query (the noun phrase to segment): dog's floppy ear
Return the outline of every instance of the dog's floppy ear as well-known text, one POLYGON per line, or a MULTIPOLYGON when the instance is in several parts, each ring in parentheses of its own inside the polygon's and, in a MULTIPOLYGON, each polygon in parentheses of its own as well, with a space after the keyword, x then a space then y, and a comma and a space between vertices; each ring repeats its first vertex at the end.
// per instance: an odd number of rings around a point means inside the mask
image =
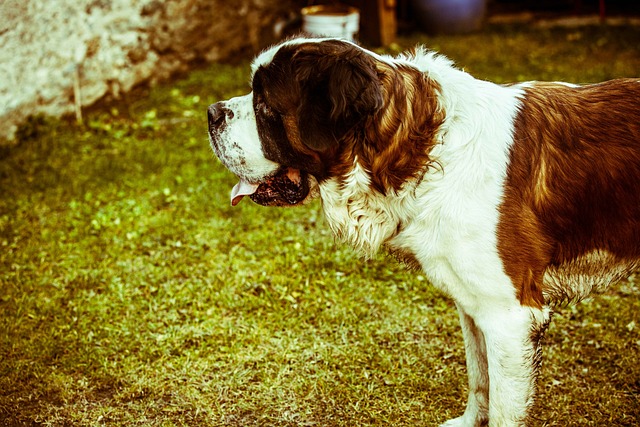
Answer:
POLYGON ((383 107, 384 103, 381 85, 373 59, 355 46, 347 46, 342 42, 336 42, 336 45, 298 51, 292 60, 296 78, 301 85, 301 102, 298 109, 298 127, 302 141, 312 149, 323 151, 337 144, 350 130, 383 107))

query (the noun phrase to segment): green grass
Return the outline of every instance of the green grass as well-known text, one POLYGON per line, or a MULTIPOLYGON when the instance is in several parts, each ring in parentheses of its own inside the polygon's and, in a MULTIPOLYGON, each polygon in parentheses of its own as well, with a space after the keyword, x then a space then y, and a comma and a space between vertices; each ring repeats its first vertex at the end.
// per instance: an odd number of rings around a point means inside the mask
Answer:
MULTIPOLYGON (((453 303, 435 290, 421 276, 410 273, 385 256, 365 262, 347 248, 334 243, 317 203, 298 209, 266 209, 246 201, 231 209, 228 196, 235 179, 211 155, 206 135, 205 108, 214 101, 247 92, 248 59, 237 65, 212 64, 175 81, 88 111, 85 126, 37 117, 21 129, 19 145, 0 150, 0 426, 144 426, 402 426, 433 425, 463 412, 466 384, 462 340, 453 303)), ((636 359, 640 349, 640 289, 633 279, 578 306, 560 309, 548 334, 536 416, 539 425, 637 425, 640 421, 640 369, 636 359)), ((585 82, 640 74, 640 30, 632 28, 590 28, 566 30, 539 30, 493 27, 482 33, 452 37, 413 36, 401 39, 392 52, 419 42, 440 50, 478 77, 500 82, 531 79, 585 82)))

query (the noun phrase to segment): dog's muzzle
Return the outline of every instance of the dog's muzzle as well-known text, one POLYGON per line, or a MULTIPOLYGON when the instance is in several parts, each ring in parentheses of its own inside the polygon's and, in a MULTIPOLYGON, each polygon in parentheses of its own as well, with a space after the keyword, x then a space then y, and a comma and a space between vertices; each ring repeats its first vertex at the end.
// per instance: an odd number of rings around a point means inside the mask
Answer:
MULTIPOLYGON (((225 166, 239 178, 239 183, 231 190, 231 202, 233 206, 237 205, 244 196, 249 196, 255 203, 266 206, 290 206, 303 203, 307 198, 310 192, 308 173, 295 168, 283 166, 270 161, 262 155, 262 150, 256 155, 257 150, 249 151, 243 151, 235 139, 230 139, 224 135, 232 128, 226 128, 234 117, 234 113, 223 100, 209 106, 207 110, 209 139, 214 152, 225 166), (254 167, 255 164, 262 167, 254 167), (249 156, 252 152, 253 156, 249 156)), ((248 136, 257 139, 258 134, 248 136)), ((238 113, 239 119, 243 113, 238 113)))

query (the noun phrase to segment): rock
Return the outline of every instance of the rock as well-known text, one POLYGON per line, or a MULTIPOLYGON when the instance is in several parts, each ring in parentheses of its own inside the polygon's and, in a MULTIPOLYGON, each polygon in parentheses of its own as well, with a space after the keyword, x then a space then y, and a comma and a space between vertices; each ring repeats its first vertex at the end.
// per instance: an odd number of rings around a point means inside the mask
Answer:
POLYGON ((52 1, 30 0, 1 0, 0 5, 0 118, 0 141, 13 139, 18 126, 29 116, 41 114, 60 116, 74 112, 78 88, 82 107, 90 105, 106 96, 117 97, 139 83, 162 80, 196 60, 214 61, 223 60, 241 52, 248 55, 277 40, 274 29, 296 10, 295 0, 240 0, 233 2, 221 0, 60 0, 52 1))

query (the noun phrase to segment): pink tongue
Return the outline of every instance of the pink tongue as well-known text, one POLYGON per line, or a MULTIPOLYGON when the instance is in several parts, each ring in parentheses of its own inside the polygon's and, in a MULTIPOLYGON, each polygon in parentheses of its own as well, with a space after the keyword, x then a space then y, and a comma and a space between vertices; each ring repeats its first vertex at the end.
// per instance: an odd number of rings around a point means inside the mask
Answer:
POLYGON ((260 184, 252 184, 244 180, 240 180, 240 182, 235 185, 232 190, 231 195, 231 205, 236 206, 245 195, 249 195, 254 194, 260 184))

